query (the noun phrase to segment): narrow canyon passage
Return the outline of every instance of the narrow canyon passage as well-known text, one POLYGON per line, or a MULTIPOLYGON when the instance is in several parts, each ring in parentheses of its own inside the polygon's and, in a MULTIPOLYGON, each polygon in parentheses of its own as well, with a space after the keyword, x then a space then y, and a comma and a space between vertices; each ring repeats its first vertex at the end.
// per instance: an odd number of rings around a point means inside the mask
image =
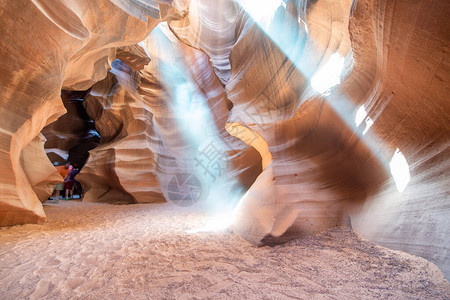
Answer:
POLYGON ((343 227, 333 228, 318 234, 273 247, 254 247, 229 230, 206 232, 195 230, 208 224, 209 215, 196 207, 180 208, 170 203, 154 204, 117 205, 71 201, 60 201, 59 205, 51 204, 43 205, 49 221, 44 225, 24 225, 0 229, 0 285, 2 289, 2 299, 84 299, 264 299, 309 299, 313 298, 342 299, 348 298, 445 299, 450 298, 450 286, 436 266, 421 258, 402 252, 381 247, 363 239, 350 229, 343 227))
POLYGON ((0 0, 0 255, 0 299, 221 299, 347 298, 450 299, 450 18, 450 1, 419 0, 0 0))

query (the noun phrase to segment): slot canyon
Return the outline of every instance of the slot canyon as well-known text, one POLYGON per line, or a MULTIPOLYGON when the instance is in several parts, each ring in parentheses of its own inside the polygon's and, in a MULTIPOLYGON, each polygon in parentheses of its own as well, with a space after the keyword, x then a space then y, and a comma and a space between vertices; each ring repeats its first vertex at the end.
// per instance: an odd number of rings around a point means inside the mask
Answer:
POLYGON ((5 299, 376 299, 450 299, 450 55, 450 1, 361 0, 0 0, 0 162, 0 298, 5 299), (65 180, 54 166, 68 161, 81 169, 76 176, 78 199, 54 198, 54 187, 65 180))

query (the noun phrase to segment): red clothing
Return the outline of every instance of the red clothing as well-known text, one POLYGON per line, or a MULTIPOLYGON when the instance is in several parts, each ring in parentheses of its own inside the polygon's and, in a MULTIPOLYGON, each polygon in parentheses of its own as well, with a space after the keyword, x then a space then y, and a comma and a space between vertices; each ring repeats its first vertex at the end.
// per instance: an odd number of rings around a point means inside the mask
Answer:
POLYGON ((68 190, 71 190, 72 189, 74 185, 74 181, 68 181, 64 182, 64 188, 68 190))
POLYGON ((56 167, 59 172, 59 173, 63 178, 63 180, 70 171, 68 168, 66 170, 64 166, 58 166, 56 167))

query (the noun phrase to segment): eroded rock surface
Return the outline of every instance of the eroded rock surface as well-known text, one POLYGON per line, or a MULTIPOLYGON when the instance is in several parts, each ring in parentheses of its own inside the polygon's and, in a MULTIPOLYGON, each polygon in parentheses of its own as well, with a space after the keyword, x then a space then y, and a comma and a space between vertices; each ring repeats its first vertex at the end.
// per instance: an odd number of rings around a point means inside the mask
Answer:
POLYGON ((41 202, 45 202, 52 193, 54 185, 64 181, 63 179, 52 164, 48 161, 47 156, 44 150, 45 137, 40 133, 36 138, 25 147, 21 154, 21 164, 31 186, 36 195, 41 202), (36 162, 42 162, 39 168, 36 168, 36 162))
MULTIPOLYGON (((423 256, 439 264, 448 275, 449 265, 448 253, 450 227, 446 218, 449 212, 448 179, 449 103, 446 99, 449 91, 448 45, 449 41, 444 29, 449 27, 443 13, 449 11, 449 4, 410 5, 405 1, 386 2, 364 1, 313 1, 287 5, 276 12, 274 18, 281 21, 274 26, 282 29, 295 28, 293 35, 304 41, 293 45, 279 37, 271 35, 272 29, 261 22, 256 25, 236 8, 233 15, 239 27, 227 41, 229 52, 229 67, 215 68, 218 75, 229 69, 231 75, 220 78, 233 105, 228 121, 246 126, 257 133, 267 144, 272 160, 241 201, 239 220, 235 227, 243 237, 256 244, 273 243, 315 232, 339 224, 347 224, 379 243, 423 256), (344 70, 341 75, 342 84, 322 95, 311 88, 310 82, 335 52, 344 58, 344 70), (408 171, 394 178, 400 154, 404 155, 408 171)), ((202 40, 193 38, 189 31, 205 34, 212 27, 222 28, 208 16, 214 14, 215 8, 204 14, 207 7, 198 2, 182 19, 168 22, 181 40, 208 53, 213 61, 222 54, 211 50, 211 42, 223 38, 212 35, 202 40)))
MULTIPOLYGON (((255 244, 264 244, 264 239, 279 237, 292 227, 290 237, 318 232, 329 227, 347 223, 346 207, 351 193, 354 199, 362 199, 369 183, 359 178, 360 168, 356 168, 358 162, 366 160, 369 155, 367 149, 359 149, 355 144, 348 148, 346 141, 352 132, 321 96, 311 90, 309 79, 335 51, 352 62, 348 29, 348 18, 351 11, 352 1, 307 3, 282 5, 275 9, 271 22, 261 19, 237 4, 232 5, 235 30, 228 32, 228 37, 208 35, 209 28, 222 28, 221 20, 214 17, 214 8, 209 14, 204 12, 207 8, 200 2, 180 21, 170 21, 169 24, 181 40, 210 54, 213 61, 224 55, 211 50, 213 43, 221 44, 222 38, 226 38, 229 52, 226 67, 215 69, 219 76, 223 70, 230 69, 230 75, 222 78, 228 98, 233 104, 228 120, 234 130, 240 131, 251 130, 243 141, 258 148, 257 144, 266 145, 269 153, 260 153, 263 160, 269 154, 271 162, 243 198, 240 204, 240 216, 235 228, 245 238, 255 244), (188 32, 199 32, 209 38, 195 39, 188 32)), ((221 1, 221 5, 228 6, 230 1, 221 1)))
POLYGON ((42 133, 46 138, 45 149, 47 155, 51 162, 58 162, 61 166, 68 160, 73 165, 83 166, 88 158, 88 151, 94 148, 98 145, 100 138, 95 128, 94 123, 84 109, 83 102, 87 92, 85 91, 67 91, 63 90, 61 93, 61 99, 67 112, 56 121, 43 128, 42 133))
MULTIPOLYGON (((447 2, 349 0, 287 1, 271 8, 266 16, 244 1, 172 1, 149 2, 135 1, 55 1, 35 0, 2 3, 0 55, 6 58, 0 68, 0 91, 3 95, 0 126, 2 173, 0 180, 0 226, 41 221, 46 219, 37 196, 52 175, 46 171, 35 177, 26 169, 35 156, 29 152, 40 144, 39 132, 64 112, 59 96, 61 88, 72 90, 89 90, 85 106, 102 138, 101 146, 91 151, 91 158, 80 176, 88 190, 85 201, 149 202, 173 199, 181 174, 196 175, 200 189, 212 199, 242 197, 235 229, 247 240, 257 245, 277 243, 345 223, 377 243, 423 256, 438 264, 448 276, 450 268, 448 250, 450 241, 448 181, 450 116, 448 35, 450 6, 447 2), (344 69, 324 72, 336 73, 336 86, 322 89, 318 74, 335 59, 344 69), (212 147, 221 160, 204 165, 212 147), (121 60, 109 71, 109 65, 116 57, 121 60), (169 21, 167 25, 153 29, 160 21, 169 21)), ((36 158, 35 168, 48 169, 48 161, 36 158)), ((233 204, 237 199, 224 199, 233 204)))
POLYGON ((78 180, 82 183, 85 190, 84 201, 97 202, 120 202, 139 203, 163 201, 164 199, 156 177, 155 168, 155 156, 152 150, 159 143, 155 141, 155 134, 152 120, 153 114, 145 105, 136 92, 139 74, 120 60, 115 60, 113 68, 108 74, 107 78, 93 86, 84 101, 87 112, 91 115, 101 136, 101 145, 90 151, 90 158, 83 170, 78 176, 78 180))
MULTIPOLYGON (((186 201, 191 205, 200 200, 206 200, 220 185, 222 189, 242 185, 242 189, 247 189, 252 183, 261 170, 259 156, 256 151, 238 139, 229 135, 224 128, 229 111, 225 91, 208 62, 208 58, 204 53, 184 45, 174 37, 168 29, 157 29, 143 42, 152 62, 139 72, 131 69, 133 62, 116 60, 107 78, 93 87, 84 101, 88 114, 93 117, 97 129, 102 138, 101 145, 92 151, 88 163, 78 177, 86 189, 85 201, 116 202, 151 202, 168 200, 180 205, 186 201), (173 192, 171 188, 182 189, 182 183, 178 181, 192 176, 197 183, 198 198, 183 190, 173 192), (207 161, 206 150, 214 157, 214 162, 207 161)), ((133 55, 143 55, 142 51, 133 55)))
MULTIPOLYGON (((1 24, 0 28, 2 45, 0 55, 5 59, 1 67, 0 90, 3 98, 0 108, 1 118, 0 122, 1 132, 0 155, 2 163, 2 173, 0 179, 0 225, 9 225, 43 221, 45 217, 40 201, 33 190, 21 165, 20 159, 22 151, 28 146, 44 127, 54 121, 65 111, 60 98, 60 92, 64 82, 65 88, 86 90, 91 85, 105 76, 110 58, 115 47, 134 44, 143 40, 159 20, 148 17, 156 11, 149 6, 147 11, 138 5, 121 1, 58 1, 37 0, 33 1, 1 1, 1 24)), ((49 161, 42 160, 34 162, 34 169, 44 167, 49 161)))

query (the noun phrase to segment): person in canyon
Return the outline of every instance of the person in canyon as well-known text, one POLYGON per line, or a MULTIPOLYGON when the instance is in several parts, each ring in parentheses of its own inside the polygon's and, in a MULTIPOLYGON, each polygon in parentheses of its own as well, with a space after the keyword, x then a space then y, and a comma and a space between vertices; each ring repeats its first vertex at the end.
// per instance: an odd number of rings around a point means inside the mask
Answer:
MULTIPOLYGON (((58 166, 58 164, 55 165, 56 168, 61 176, 64 180, 69 173, 72 168, 72 167, 69 161, 68 161, 62 166, 58 166)), ((62 183, 55 185, 54 189, 55 191, 55 193, 54 202, 57 203, 59 202, 59 198, 61 194, 61 191, 64 191, 64 182, 60 182, 62 183)))
POLYGON ((74 179, 77 174, 79 173, 79 169, 77 164, 75 164, 68 174, 65 177, 64 181, 65 195, 65 199, 71 199, 73 198, 73 194, 75 179, 74 179), (69 198, 69 194, 70 192, 70 196, 69 198))

